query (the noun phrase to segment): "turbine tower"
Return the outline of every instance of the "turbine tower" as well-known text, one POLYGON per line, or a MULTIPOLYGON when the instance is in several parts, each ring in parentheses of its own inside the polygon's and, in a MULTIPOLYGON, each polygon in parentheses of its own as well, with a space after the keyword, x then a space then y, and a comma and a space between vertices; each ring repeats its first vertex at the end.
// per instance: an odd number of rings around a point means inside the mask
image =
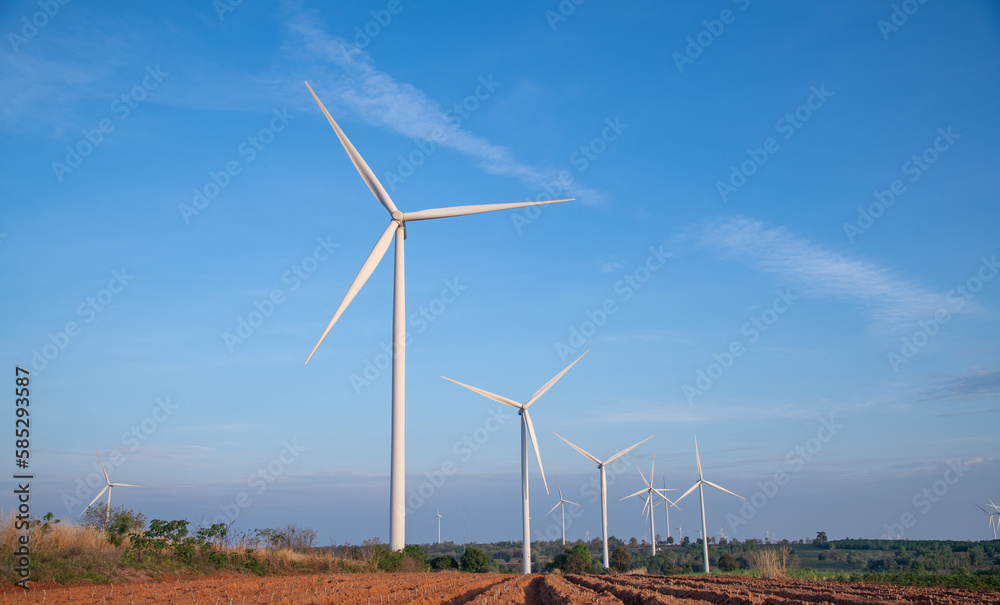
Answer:
POLYGON ((660 490, 652 487, 653 476, 655 465, 655 453, 651 465, 651 472, 649 481, 648 482, 637 465, 636 467, 640 474, 646 487, 632 494, 620 499, 620 501, 633 497, 644 495, 645 502, 642 513, 649 517, 652 549, 652 556, 656 555, 655 535, 654 517, 653 513, 654 501, 654 496, 659 495, 667 504, 667 509, 672 502, 661 491, 677 491, 673 489, 669 490, 660 490))
POLYGON ((437 515, 434 520, 437 521, 438 526, 438 530, 437 543, 440 544, 441 542, 441 520, 442 516, 440 513, 439 508, 437 511, 437 515))
MULTIPOLYGON (((670 538, 669 509, 670 506, 673 506, 679 510, 681 508, 675 503, 665 499, 668 504, 665 507, 665 525, 667 529, 667 538, 670 538)), ((663 490, 668 491, 666 487, 666 481, 664 476, 663 481, 663 490)), ((652 482, 652 477, 649 481, 652 482)))
POLYGON ((107 499, 105 521, 105 528, 107 528, 109 523, 111 504, 111 488, 116 487, 143 487, 143 486, 128 484, 110 482, 108 475, 98 452, 95 450, 99 460, 101 468, 106 480, 106 485, 88 505, 84 509, 80 514, 81 517, 86 511, 92 505, 107 491, 107 499))
POLYGON ((570 199, 529 202, 459 206, 406 213, 399 211, 373 172, 332 117, 307 82, 307 87, 331 125, 353 164, 372 193, 390 214, 391 218, 388 226, 379 238, 326 328, 307 359, 307 364, 341 315, 363 286, 386 253, 391 242, 395 236, 394 296, 393 301, 392 396, 390 491, 390 548, 396 552, 405 546, 405 326, 404 243, 406 235, 406 222, 468 215, 566 201, 570 199))
POLYGON ((609 568, 607 517, 607 487, 605 466, 653 437, 651 436, 615 454, 606 460, 602 461, 575 445, 556 433, 552 433, 564 441, 577 451, 597 464, 600 474, 602 518, 603 563, 605 568, 609 568))
POLYGON ((560 498, 559 502, 544 516, 547 516, 553 512, 556 508, 561 506, 562 545, 564 548, 566 543, 565 534, 565 504, 572 504, 577 506, 581 506, 580 504, 564 499, 557 479, 557 488, 560 498))
POLYGON ((523 544, 523 574, 531 574, 530 547, 530 522, 528 472, 528 454, 527 445, 529 436, 531 442, 547 494, 548 490, 536 437, 528 410, 530 406, 534 403, 590 350, 587 350, 573 362, 534 393, 526 403, 521 404, 507 398, 454 380, 443 376, 443 378, 480 394, 499 403, 518 409, 521 417, 521 454, 522 488, 523 544))
POLYGON ((706 575, 710 572, 709 562, 707 532, 704 502, 704 485, 708 485, 743 499, 743 497, 729 490, 709 481, 704 480, 700 460, 697 444, 697 440, 695 435, 696 457, 696 463, 699 476, 699 480, 680 497, 677 502, 681 500, 698 487, 701 503, 702 528, 701 532, 703 545, 704 566, 706 575))

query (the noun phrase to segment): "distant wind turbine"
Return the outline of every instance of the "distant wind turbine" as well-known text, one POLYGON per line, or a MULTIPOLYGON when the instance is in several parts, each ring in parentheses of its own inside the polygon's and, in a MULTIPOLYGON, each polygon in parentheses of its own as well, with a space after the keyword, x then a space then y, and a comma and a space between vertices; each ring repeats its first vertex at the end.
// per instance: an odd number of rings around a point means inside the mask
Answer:
POLYGON ((94 450, 97 454, 102 470, 106 480, 106 485, 79 515, 82 516, 86 511, 92 505, 107 491, 107 499, 105 521, 105 526, 107 529, 109 522, 111 506, 111 488, 116 487, 142 487, 144 486, 120 483, 111 483, 98 451, 94 450))
POLYGON ((521 417, 521 454, 522 488, 523 544, 523 574, 531 574, 530 547, 530 521, 528 475, 528 454, 527 445, 529 436, 531 442, 547 494, 548 490, 535 433, 529 414, 528 409, 589 351, 588 349, 580 356, 533 394, 529 400, 523 404, 518 403, 510 399, 442 376, 445 379, 482 395, 504 405, 517 408, 521 417))
POLYGON ((603 563, 605 568, 609 568, 608 538, 607 519, 607 492, 606 473, 605 469, 606 465, 617 459, 638 446, 652 438, 651 436, 615 454, 606 460, 602 461, 575 445, 556 433, 552 433, 564 441, 577 451, 597 464, 600 474, 601 493, 602 521, 603 563))
POLYGON ((437 511, 437 515, 434 520, 437 521, 438 527, 438 532, 437 543, 440 544, 441 542, 441 520, 442 516, 440 513, 439 508, 437 511))
POLYGON ((655 496, 658 495, 667 503, 667 508, 673 503, 661 492, 666 491, 677 491, 675 490, 661 490, 652 487, 653 476, 655 465, 655 453, 651 464, 650 479, 647 481, 641 470, 636 466, 646 487, 620 499, 620 501, 637 496, 645 495, 644 499, 645 501, 642 513, 649 517, 650 525, 650 535, 654 537, 651 541, 652 549, 652 556, 656 556, 655 531, 653 509, 655 496))
POLYGON ((707 532, 704 502, 704 485, 708 485, 742 499, 746 499, 725 488, 704 479, 698 449, 696 436, 695 435, 696 457, 696 463, 699 476, 699 480, 676 501, 678 502, 688 495, 695 489, 699 489, 701 504, 703 553, 705 573, 708 574, 710 571, 709 562, 707 532))
POLYGON ((1000 511, 991 513, 981 506, 977 505, 977 507, 989 516, 989 527, 993 530, 994 536, 994 540, 998 539, 997 538, 997 527, 1000 523, 998 523, 994 520, 994 516, 1000 517, 1000 511))
POLYGON ((577 506, 581 506, 580 504, 564 499, 557 478, 557 488, 560 498, 558 503, 544 516, 547 516, 553 512, 556 508, 561 507, 561 515, 562 537, 562 544, 565 548, 565 504, 572 504, 577 506))
MULTIPOLYGON (((669 507, 673 506, 679 510, 681 509, 676 503, 665 499, 667 503, 665 507, 665 526, 667 529, 667 538, 670 538, 669 511, 669 507)), ((663 481, 663 490, 668 491, 666 487, 666 480, 664 476, 663 481)), ((652 482, 652 477, 649 481, 652 482)))
POLYGON ((570 199, 529 202, 457 206, 406 213, 399 211, 373 172, 306 81, 307 87, 331 125, 353 164, 372 193, 391 215, 390 223, 378 240, 347 292, 328 325, 307 359, 307 364, 341 315, 369 278, 385 254, 395 235, 395 244, 392 369, 392 395, 390 497, 390 548, 395 551, 403 549, 405 542, 405 329, 404 240, 406 235, 406 222, 468 215, 566 201, 570 199))

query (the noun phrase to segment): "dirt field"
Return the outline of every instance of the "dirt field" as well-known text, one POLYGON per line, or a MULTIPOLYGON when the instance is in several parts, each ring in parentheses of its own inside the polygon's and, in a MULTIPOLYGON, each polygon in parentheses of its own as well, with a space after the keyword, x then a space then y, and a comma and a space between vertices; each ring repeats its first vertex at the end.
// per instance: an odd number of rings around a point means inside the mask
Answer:
POLYGON ((704 578, 647 576, 515 576, 490 574, 416 573, 408 574, 309 575, 275 578, 214 577, 98 586, 37 586, 28 592, 7 585, 0 593, 0 605, 37 603, 62 604, 139 605, 157 603, 237 605, 250 604, 380 604, 384 603, 417 604, 581 605, 593 603, 639 605, 667 604, 688 605, 810 604, 861 605, 885 603, 908 603, 966 605, 1000 605, 1000 594, 959 590, 901 587, 878 585, 767 580, 733 576, 704 578))

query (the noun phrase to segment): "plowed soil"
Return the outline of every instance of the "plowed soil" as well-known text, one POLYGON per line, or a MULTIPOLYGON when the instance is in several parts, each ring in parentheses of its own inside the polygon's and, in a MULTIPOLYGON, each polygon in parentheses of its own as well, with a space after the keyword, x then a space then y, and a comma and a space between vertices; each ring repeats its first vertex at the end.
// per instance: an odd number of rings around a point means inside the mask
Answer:
POLYGON ((859 605, 899 603, 966 605, 1000 605, 1000 593, 977 593, 968 590, 889 586, 884 584, 805 582, 790 580, 768 580, 736 576, 696 577, 630 576, 516 576, 492 574, 411 573, 403 574, 307 575, 275 578, 214 577, 191 579, 173 579, 99 586, 38 586, 26 591, 8 585, 0 591, 0 604, 140 605, 157 603, 233 605, 253 604, 296 605, 386 604, 391 603, 427 605, 491 604, 506 605, 660 604, 683 605, 803 605, 810 604, 859 605))

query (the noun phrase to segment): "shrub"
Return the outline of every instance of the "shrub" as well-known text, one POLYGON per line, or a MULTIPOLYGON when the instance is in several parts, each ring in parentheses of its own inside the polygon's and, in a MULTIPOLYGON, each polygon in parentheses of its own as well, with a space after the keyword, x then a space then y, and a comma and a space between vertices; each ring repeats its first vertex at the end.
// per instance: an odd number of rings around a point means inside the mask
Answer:
POLYGON ((491 560, 488 554, 480 548, 470 546, 466 548, 461 557, 461 570, 465 572, 478 573, 485 573, 490 571, 491 560))
POLYGON ((459 564, 455 557, 448 555, 436 557, 430 561, 430 568, 435 571, 452 570, 459 570, 459 564))
POLYGON ((618 546, 612 553, 610 559, 611 568, 618 572, 623 572, 628 571, 631 566, 631 556, 625 548, 618 546))

